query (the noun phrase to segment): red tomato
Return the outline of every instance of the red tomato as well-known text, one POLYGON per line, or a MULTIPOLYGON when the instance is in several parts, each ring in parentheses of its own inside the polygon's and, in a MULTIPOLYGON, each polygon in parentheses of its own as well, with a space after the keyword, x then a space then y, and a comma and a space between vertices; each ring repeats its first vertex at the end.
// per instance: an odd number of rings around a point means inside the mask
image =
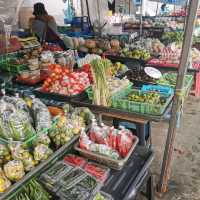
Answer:
POLYGON ((62 73, 62 69, 57 67, 54 69, 54 71, 57 75, 58 74, 62 73))
POLYGON ((63 71, 63 73, 68 74, 69 73, 69 69, 68 68, 64 68, 63 71))
POLYGON ((47 83, 51 83, 52 79, 51 78, 47 78, 46 81, 47 83))

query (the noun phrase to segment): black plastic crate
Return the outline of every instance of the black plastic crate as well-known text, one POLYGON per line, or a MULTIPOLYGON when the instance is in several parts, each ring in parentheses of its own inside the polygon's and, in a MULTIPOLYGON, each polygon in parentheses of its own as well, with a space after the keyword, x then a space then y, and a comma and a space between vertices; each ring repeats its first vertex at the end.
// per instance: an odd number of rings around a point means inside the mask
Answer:
POLYGON ((143 182, 148 174, 148 171, 153 160, 154 156, 154 155, 153 151, 143 147, 137 147, 135 152, 134 152, 125 166, 121 171, 111 170, 110 175, 110 176, 105 183, 102 189, 102 191, 103 191, 109 194, 116 200, 130 200, 134 199, 137 192, 139 188, 143 186, 143 182))
POLYGON ((36 97, 41 98, 52 99, 50 100, 65 101, 70 102, 72 100, 79 100, 84 98, 88 96, 87 95, 86 92, 83 92, 79 94, 71 96, 64 95, 53 93, 46 92, 40 91, 40 88, 34 90, 34 95, 35 93, 36 97))

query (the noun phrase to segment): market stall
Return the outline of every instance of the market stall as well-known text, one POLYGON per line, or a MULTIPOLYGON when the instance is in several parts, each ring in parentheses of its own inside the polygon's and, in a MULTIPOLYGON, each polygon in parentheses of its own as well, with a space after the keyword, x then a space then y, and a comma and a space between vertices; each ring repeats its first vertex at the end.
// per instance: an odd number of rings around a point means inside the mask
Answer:
MULTIPOLYGON (((6 34, 6 45, 2 48, 0 64, 2 84, 0 114, 1 168, 0 199, 35 199, 40 198, 49 200, 51 195, 53 199, 89 199, 93 200, 106 199, 135 199, 146 185, 146 196, 148 200, 154 200, 153 185, 153 179, 149 169, 154 156, 152 150, 150 125, 152 121, 159 122, 168 119, 170 115, 174 96, 177 98, 176 80, 180 77, 175 71, 162 73, 157 69, 170 67, 182 70, 178 66, 181 56, 180 44, 175 43, 180 41, 181 36, 176 37, 165 35, 164 40, 144 38, 138 41, 134 40, 133 36, 125 40, 111 37, 86 39, 73 37, 63 38, 64 42, 71 48, 64 52, 58 45, 48 44, 41 46, 34 37, 24 39, 6 34), (135 130, 120 125, 121 121, 130 122, 136 125, 135 130), (115 123, 104 121, 102 115, 114 119, 115 123), (165 63, 166 67, 161 66, 160 60, 165 63), (167 45, 163 42, 167 40, 167 45)), ((187 98, 193 83, 193 75, 186 74, 181 89, 181 100, 187 98)), ((199 51, 194 49, 191 55, 191 68, 187 71, 194 72, 198 63, 199 51)), ((173 107, 172 118, 175 112, 173 107)))

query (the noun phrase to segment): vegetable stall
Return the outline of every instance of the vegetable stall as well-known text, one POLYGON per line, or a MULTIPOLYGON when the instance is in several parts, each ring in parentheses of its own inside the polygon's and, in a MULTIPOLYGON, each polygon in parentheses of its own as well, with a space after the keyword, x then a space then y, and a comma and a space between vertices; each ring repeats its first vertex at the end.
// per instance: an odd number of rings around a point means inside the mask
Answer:
MULTIPOLYGON (((1 82, 0 125, 0 199, 18 200, 23 199, 89 199, 93 200, 106 199, 135 199, 146 185, 145 197, 149 200, 154 200, 153 178, 149 169, 154 157, 151 141, 150 125, 152 121, 160 122, 170 118, 174 96, 177 97, 176 80, 181 76, 176 71, 155 69, 166 68, 161 65, 177 68, 182 55, 180 42, 181 34, 163 33, 162 39, 146 38, 124 41, 108 37, 86 39, 66 36, 62 39, 71 48, 64 52, 59 46, 51 44, 40 45, 34 37, 23 39, 12 35, 8 40, 14 40, 16 44, 14 51, 7 46, 5 51, 0 55, 1 82), (123 121, 133 123, 137 126, 135 129, 121 125, 123 121), (113 123, 103 119, 103 115, 112 118, 113 123)), ((181 90, 182 99, 186 99, 189 94, 193 84, 193 74, 184 75, 183 86, 181 90)), ((188 69, 189 72, 198 72, 200 52, 194 47, 190 54, 190 66, 194 69, 188 69)))

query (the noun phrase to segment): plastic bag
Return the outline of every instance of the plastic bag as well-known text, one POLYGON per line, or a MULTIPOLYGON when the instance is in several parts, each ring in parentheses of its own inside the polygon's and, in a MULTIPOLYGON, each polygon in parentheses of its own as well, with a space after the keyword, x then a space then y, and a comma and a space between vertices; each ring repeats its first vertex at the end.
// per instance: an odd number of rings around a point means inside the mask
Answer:
POLYGON ((4 171, 7 178, 12 181, 17 181, 21 179, 25 174, 23 165, 22 161, 17 160, 13 160, 11 161, 10 161, 6 164, 4 166, 4 171))
POLYGON ((23 163, 25 171, 29 171, 34 168, 35 164, 35 160, 34 162, 33 157, 27 149, 24 149, 20 143, 13 143, 10 145, 11 155, 12 153, 12 158, 17 160, 21 160, 23 163))
POLYGON ((2 165, 7 162, 11 160, 11 155, 9 150, 7 146, 3 144, 0 144, 0 164, 2 164, 2 165))
POLYGON ((37 138, 35 139, 33 143, 34 143, 34 146, 37 146, 39 144, 43 144, 48 146, 51 142, 50 138, 48 136, 48 134, 47 136, 44 132, 44 134, 38 134, 37 138))
MULTIPOLYGON (((102 154, 109 154, 111 153, 107 153, 111 150, 108 149, 111 148, 111 149, 115 151, 118 151, 121 157, 126 157, 126 156, 130 150, 133 144, 133 136, 131 132, 123 127, 121 127, 121 130, 118 130, 113 127, 105 126, 107 125, 102 124, 101 127, 97 125, 97 123, 94 119, 90 130, 89 133, 90 138, 89 139, 93 142, 99 144, 101 144, 98 148, 100 147, 101 148, 97 151, 102 151, 102 154), (109 147, 109 148, 105 148, 106 147, 102 146, 101 145, 105 145, 105 146, 109 147), (105 150, 105 152, 104 153, 104 148, 105 150)), ((93 145, 93 148, 95 148, 98 146, 93 145)))
POLYGON ((88 150, 94 152, 102 154, 114 159, 118 159, 119 158, 119 154, 114 150, 108 146, 104 144, 98 144, 91 141, 84 131, 82 131, 79 141, 80 142, 79 144, 80 148, 88 150))
POLYGON ((11 186, 11 182, 7 179, 2 169, 0 167, 0 193, 2 193, 6 191, 6 189, 7 189, 11 186))
POLYGON ((24 111, 24 112, 27 116, 27 118, 31 121, 29 122, 33 123, 33 121, 31 117, 30 116, 30 111, 27 104, 26 103, 23 99, 18 97, 18 95, 15 97, 3 96, 3 98, 2 98, 4 101, 9 103, 13 105, 17 110, 24 111))
POLYGON ((51 126, 51 116, 47 107, 47 106, 38 99, 36 98, 34 98, 32 102, 32 107, 35 123, 35 127, 37 132, 41 132, 44 129, 49 129, 51 126))
POLYGON ((101 128, 99 125, 98 127, 96 120, 93 120, 93 124, 92 122, 91 128, 89 132, 90 138, 93 142, 95 142, 99 144, 104 144, 108 145, 107 137, 109 132, 109 127, 104 125, 103 123, 101 128))
POLYGON ((77 115, 83 118, 85 123, 87 124, 85 125, 89 125, 95 117, 93 113, 91 112, 89 108, 85 107, 79 107, 75 108, 73 113, 71 114, 73 115, 77 115))
POLYGON ((0 134, 2 138, 9 139, 19 141, 23 141, 30 138, 31 137, 35 134, 35 131, 32 126, 27 116, 27 114, 26 112, 22 110, 18 110, 10 103, 4 102, 6 101, 1 101, 0 106, 0 134))
POLYGON ((117 142, 117 149, 120 154, 122 157, 126 157, 126 156, 130 150, 133 144, 133 136, 131 132, 132 131, 128 131, 130 130, 124 128, 123 126, 120 131, 117 137, 118 144, 117 142))
POLYGON ((9 126, 11 133, 11 137, 13 140, 20 141, 24 141, 31 138, 32 137, 36 134, 35 131, 25 113, 26 112, 20 111, 18 110, 11 114, 8 119, 9 126))
POLYGON ((48 159, 48 158, 53 152, 49 147, 43 144, 40 144, 36 146, 34 150, 34 159, 37 161, 43 161, 48 159))
POLYGON ((67 120, 68 119, 64 116, 57 116, 54 121, 58 122, 56 124, 56 125, 49 129, 49 135, 52 140, 56 145, 56 147, 59 147, 65 144, 70 141, 73 136, 74 136, 73 127, 71 124, 71 121, 67 120))

